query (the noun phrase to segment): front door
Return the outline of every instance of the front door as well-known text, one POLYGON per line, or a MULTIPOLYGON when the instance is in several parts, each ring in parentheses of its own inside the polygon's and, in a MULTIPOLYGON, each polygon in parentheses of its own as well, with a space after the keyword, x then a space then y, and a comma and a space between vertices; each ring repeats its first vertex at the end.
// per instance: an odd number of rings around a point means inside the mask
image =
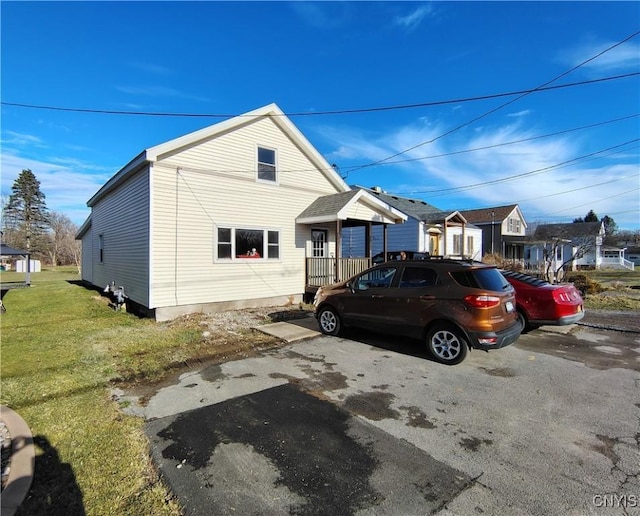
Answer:
POLYGON ((429 237, 429 251, 432 256, 437 256, 440 254, 439 249, 439 237, 438 235, 430 234, 429 237))
POLYGON ((327 257, 327 230, 315 229, 311 229, 312 251, 312 257, 323 258, 327 257))

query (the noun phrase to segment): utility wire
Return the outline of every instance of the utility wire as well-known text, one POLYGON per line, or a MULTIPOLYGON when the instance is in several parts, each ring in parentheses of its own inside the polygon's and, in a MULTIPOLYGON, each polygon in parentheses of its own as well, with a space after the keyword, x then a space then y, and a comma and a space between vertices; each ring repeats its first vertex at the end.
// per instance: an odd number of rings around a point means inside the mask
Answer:
MULTIPOLYGON (((615 198, 626 195, 633 192, 640 190, 640 187, 630 190, 628 190, 619 194, 600 199, 592 201, 587 203, 550 213, 549 215, 553 215, 589 205, 595 204, 615 198)), ((637 211, 636 209, 632 211, 637 211)))
POLYGON ((636 174, 617 178, 599 183, 564 191, 526 199, 513 202, 514 204, 518 204, 547 198, 557 196, 564 195, 605 185, 621 181, 632 178, 636 178, 639 176, 636 174))
MULTIPOLYGON (((531 93, 572 87, 627 78, 640 75, 640 71, 631 73, 553 86, 543 86, 532 89, 463 98, 412 104, 388 106, 369 108, 337 110, 306 112, 292 112, 281 115, 270 115, 291 117, 314 116, 352 114, 377 112, 428 107, 477 101, 517 95, 525 96, 531 93)), ((164 117, 218 118, 233 118, 254 115, 240 114, 190 113, 154 112, 140 111, 131 111, 62 107, 58 106, 42 105, 1 101, 0 105, 11 107, 15 107, 44 110, 83 113, 164 117)))
POLYGON ((623 44, 638 35, 640 31, 637 31, 621 41, 612 45, 595 55, 537 87, 526 91, 516 97, 474 118, 447 131, 432 139, 422 142, 404 150, 382 159, 360 167, 360 169, 352 169, 351 172, 380 164, 401 155, 416 149, 424 145, 432 143, 478 121, 531 94, 542 90, 552 83, 569 74, 615 48, 623 44))
MULTIPOLYGON (((629 119, 640 116, 637 112, 636 114, 626 116, 614 119, 559 131, 517 140, 499 143, 491 145, 466 149, 439 154, 414 158, 409 158, 401 160, 391 161, 380 163, 381 166, 397 164, 431 159, 444 157, 484 150, 510 145, 527 142, 574 132, 580 130, 592 128, 629 119)), ((352 171, 352 167, 346 167, 346 174, 352 171)), ((354 165, 353 168, 359 168, 363 165, 354 165)))
POLYGON ((601 154, 614 149, 618 149, 627 145, 640 141, 640 137, 623 143, 570 159, 556 164, 526 172, 490 181, 457 187, 433 190, 409 192, 412 194, 440 194, 456 192, 468 190, 490 185, 496 184, 546 172, 588 158, 601 154))
MULTIPOLYGON (((383 166, 408 162, 439 158, 444 157, 490 149, 551 137, 610 124, 639 117, 640 113, 636 113, 617 118, 593 123, 581 126, 521 139, 504 142, 485 146, 459 150, 446 153, 390 162, 382 164, 383 166)), ((173 168, 179 165, 182 169, 201 172, 224 173, 230 174, 239 173, 255 174, 255 169, 196 169, 180 164, 171 163, 166 167, 173 168)), ((303 168, 301 169, 279 169, 277 174, 303 173, 316 171, 316 168, 309 169, 303 168)), ((423 192, 404 192, 408 194, 417 193, 431 193, 428 191, 423 192)), ((333 167, 325 170, 335 170, 333 167)), ((164 166, 159 163, 155 166, 164 166)), ((397 193, 402 195, 402 191, 397 193)))

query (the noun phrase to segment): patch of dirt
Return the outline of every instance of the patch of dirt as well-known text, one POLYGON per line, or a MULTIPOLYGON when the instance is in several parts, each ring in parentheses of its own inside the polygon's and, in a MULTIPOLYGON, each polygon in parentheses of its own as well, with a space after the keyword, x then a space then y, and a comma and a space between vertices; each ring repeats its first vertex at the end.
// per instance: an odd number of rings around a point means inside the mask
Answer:
POLYGON ((305 305, 286 307, 279 306, 232 310, 208 313, 195 313, 182 316, 167 323, 170 327, 198 328, 204 344, 195 349, 188 358, 170 363, 152 379, 143 374, 128 374, 123 370, 121 380, 114 382, 119 388, 136 391, 144 399, 159 386, 172 384, 179 375, 188 370, 255 356, 258 352, 285 344, 276 338, 252 329, 256 327, 271 323, 297 319, 310 316, 313 312, 311 308, 305 305))

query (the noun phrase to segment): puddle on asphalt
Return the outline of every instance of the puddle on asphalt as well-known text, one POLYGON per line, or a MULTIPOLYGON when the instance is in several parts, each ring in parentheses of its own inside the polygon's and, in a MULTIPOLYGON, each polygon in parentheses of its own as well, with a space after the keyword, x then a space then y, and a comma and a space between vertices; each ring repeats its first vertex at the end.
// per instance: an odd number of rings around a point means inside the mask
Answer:
POLYGON ((514 345, 518 348, 558 357, 568 360, 581 363, 590 368, 604 370, 615 368, 621 368, 640 371, 640 359, 635 347, 636 338, 626 333, 611 331, 586 331, 580 330, 570 335, 560 335, 542 332, 534 332, 521 336, 514 345))
POLYGON ((375 392, 363 392, 348 396, 345 400, 343 405, 345 409, 351 412, 365 417, 376 422, 384 419, 398 419, 402 416, 399 412, 391 408, 391 402, 395 399, 395 395, 385 392, 373 391, 375 392))

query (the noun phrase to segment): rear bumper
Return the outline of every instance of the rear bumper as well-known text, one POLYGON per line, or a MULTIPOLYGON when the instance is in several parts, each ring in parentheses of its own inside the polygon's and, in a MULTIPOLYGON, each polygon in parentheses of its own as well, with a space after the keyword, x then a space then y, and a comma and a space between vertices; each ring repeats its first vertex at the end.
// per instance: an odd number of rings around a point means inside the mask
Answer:
POLYGON ((574 324, 582 320, 585 314, 584 310, 583 310, 574 314, 561 317, 556 320, 534 320, 530 321, 530 323, 538 326, 545 325, 563 326, 567 325, 574 324))
POLYGON ((470 333, 471 347, 476 349, 487 350, 497 349, 505 347, 516 342, 522 332, 523 328, 519 321, 516 321, 512 326, 499 332, 476 332, 470 333), (491 339, 492 343, 487 343, 485 339, 491 339))

